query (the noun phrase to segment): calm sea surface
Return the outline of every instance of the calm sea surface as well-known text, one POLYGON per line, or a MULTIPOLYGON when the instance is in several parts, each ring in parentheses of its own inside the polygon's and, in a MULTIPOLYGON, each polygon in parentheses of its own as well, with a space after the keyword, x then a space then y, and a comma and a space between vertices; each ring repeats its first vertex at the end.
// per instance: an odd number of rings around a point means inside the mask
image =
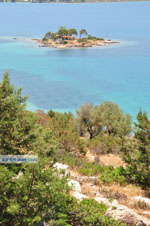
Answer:
POLYGON ((105 100, 111 100, 119 104, 126 114, 127 111, 132 115, 134 119, 140 107, 150 114, 150 2, 138 2, 134 3, 115 3, 93 4, 23 4, 25 3, 18 4, 0 3, 0 74, 0 80, 4 71, 10 71, 10 76, 12 81, 16 87, 23 86, 23 94, 27 94, 30 96, 28 106, 29 110, 41 109, 45 110, 54 109, 58 111, 74 111, 79 107, 81 103, 92 102, 96 104, 100 103, 105 100), (38 45, 29 41, 19 40, 13 40, 9 37, 41 37, 48 31, 56 31, 60 25, 70 27, 74 27, 78 29, 85 28, 90 34, 95 35, 109 39, 120 40, 121 43, 110 47, 104 47, 89 49, 63 50, 43 48, 39 48, 38 45))

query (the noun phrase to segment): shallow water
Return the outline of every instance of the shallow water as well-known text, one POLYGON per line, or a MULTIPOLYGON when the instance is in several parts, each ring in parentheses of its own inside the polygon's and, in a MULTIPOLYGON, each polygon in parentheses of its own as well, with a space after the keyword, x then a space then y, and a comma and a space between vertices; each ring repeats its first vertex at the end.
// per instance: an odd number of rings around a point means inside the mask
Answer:
POLYGON ((17 86, 23 86, 23 94, 30 96, 28 106, 30 110, 40 109, 47 110, 52 108, 58 111, 74 111, 79 107, 81 103, 92 102, 96 104, 106 100, 111 100, 119 104, 126 114, 127 111, 132 115, 134 119, 140 107, 149 113, 150 111, 150 45, 150 2, 136 2, 132 3, 115 3, 93 4, 26 4, 22 3, 18 4, 0 3, 0 70, 1 74, 7 70, 10 71, 10 76, 13 83, 17 86), (78 29, 85 28, 91 34, 120 41, 122 43, 108 47, 104 47, 89 49, 63 50, 44 48, 39 48, 37 44, 26 40, 15 40, 5 37, 42 37, 47 30, 54 31, 61 25, 69 27, 74 27, 78 29))

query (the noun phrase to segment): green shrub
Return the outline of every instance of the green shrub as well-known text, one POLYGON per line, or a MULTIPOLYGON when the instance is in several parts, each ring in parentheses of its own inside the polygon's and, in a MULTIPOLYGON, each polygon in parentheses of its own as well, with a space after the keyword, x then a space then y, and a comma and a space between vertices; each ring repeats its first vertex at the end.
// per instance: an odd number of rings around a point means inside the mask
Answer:
POLYGON ((98 38, 98 40, 104 41, 106 39, 102 38, 98 38))
POLYGON ((78 41, 80 43, 87 43, 88 39, 89 38, 79 38, 78 41))
POLYGON ((45 36, 42 40, 45 42, 49 41, 48 40, 45 36))
POLYGON ((120 224, 120 222, 110 218, 104 215, 107 209, 107 206, 101 203, 98 203, 94 200, 84 200, 79 203, 76 202, 76 204, 72 206, 69 207, 71 207, 69 217, 69 224, 72 226, 112 226, 122 226, 125 224, 120 224))
POLYGON ((112 135, 109 135, 109 136, 103 133, 100 133, 99 135, 95 137, 91 140, 89 140, 88 146, 91 152, 97 155, 101 154, 114 153, 118 153, 120 149, 119 142, 120 144, 120 142, 119 138, 116 137, 112 135))
POLYGON ((127 182, 126 181, 124 174, 125 174, 125 171, 123 167, 121 167, 115 168, 111 166, 106 168, 105 168, 104 172, 100 174, 99 179, 103 182, 101 183, 108 184, 117 183, 123 185, 127 182))
POLYGON ((89 35, 88 37, 88 41, 89 40, 97 41, 99 39, 97 37, 89 35))
POLYGON ((71 153, 67 153, 66 151, 60 151, 58 152, 57 153, 57 157, 58 161, 59 161, 65 164, 68 164, 71 168, 76 169, 83 175, 88 176, 92 176, 97 175, 103 172, 105 168, 105 167, 101 165, 96 163, 97 162, 88 162, 86 159, 80 158, 71 153))
POLYGON ((135 123, 134 132, 134 137, 130 140, 128 139, 122 148, 124 161, 128 164, 128 166, 126 170, 126 174, 130 182, 133 182, 143 187, 144 188, 150 188, 150 121, 147 115, 144 111, 144 113, 140 110, 138 114, 137 115, 137 123, 135 123))
POLYGON ((49 125, 50 129, 54 130, 55 132, 55 136, 59 139, 60 145, 60 149, 64 149, 69 152, 73 152, 77 153, 86 154, 86 147, 84 141, 85 140, 81 140, 79 135, 76 131, 75 123, 74 122, 74 118, 73 114, 69 113, 63 113, 53 112, 51 109, 48 113, 48 114, 50 117, 50 121, 49 125))

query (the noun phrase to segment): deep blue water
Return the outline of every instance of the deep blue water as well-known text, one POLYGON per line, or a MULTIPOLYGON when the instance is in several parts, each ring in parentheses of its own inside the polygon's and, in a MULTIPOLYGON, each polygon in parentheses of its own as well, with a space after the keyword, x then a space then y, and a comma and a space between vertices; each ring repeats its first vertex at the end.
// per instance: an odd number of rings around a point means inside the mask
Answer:
POLYGON ((96 104, 106 100, 111 100, 119 104, 126 114, 127 111, 132 115, 134 119, 140 107, 150 114, 150 12, 150 2, 138 2, 134 3, 115 3, 93 4, 26 4, 22 3, 18 4, 0 3, 0 64, 1 80, 3 72, 9 71, 12 82, 17 86, 23 86, 23 94, 30 95, 28 108, 32 110, 39 109, 47 110, 52 108, 58 111, 74 111, 79 107, 81 103, 92 102, 96 104), (118 40, 122 43, 109 47, 103 47, 90 49, 66 50, 39 48, 38 45, 28 41, 19 40, 15 40, 5 37, 42 37, 46 31, 56 31, 61 24, 70 27, 74 27, 78 29, 85 28, 90 34, 111 39, 118 40))

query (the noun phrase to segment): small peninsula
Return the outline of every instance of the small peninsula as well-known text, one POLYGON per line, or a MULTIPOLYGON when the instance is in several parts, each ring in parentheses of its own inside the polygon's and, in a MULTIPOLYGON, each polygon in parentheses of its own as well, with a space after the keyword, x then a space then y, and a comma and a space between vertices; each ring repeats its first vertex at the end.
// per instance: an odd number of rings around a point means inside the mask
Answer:
POLYGON ((119 43, 120 42, 110 40, 106 40, 103 38, 98 37, 90 35, 86 30, 87 29, 81 29, 79 32, 74 28, 67 29, 65 26, 60 26, 62 27, 59 27, 58 31, 54 33, 49 31, 50 32, 47 32, 43 38, 44 39, 32 39, 40 43, 40 47, 62 48, 85 48, 103 46, 107 46, 111 44, 119 43))

